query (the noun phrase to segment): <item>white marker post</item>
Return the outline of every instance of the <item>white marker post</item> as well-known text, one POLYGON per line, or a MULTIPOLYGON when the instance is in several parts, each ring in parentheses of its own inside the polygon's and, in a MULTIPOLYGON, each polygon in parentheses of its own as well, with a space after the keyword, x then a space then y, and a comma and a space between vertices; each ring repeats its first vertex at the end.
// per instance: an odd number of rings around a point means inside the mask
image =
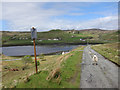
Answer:
POLYGON ((34 48, 34 54, 35 60, 36 72, 37 74, 37 63, 36 52, 35 39, 37 39, 37 31, 33 26, 31 29, 31 39, 33 40, 34 48))

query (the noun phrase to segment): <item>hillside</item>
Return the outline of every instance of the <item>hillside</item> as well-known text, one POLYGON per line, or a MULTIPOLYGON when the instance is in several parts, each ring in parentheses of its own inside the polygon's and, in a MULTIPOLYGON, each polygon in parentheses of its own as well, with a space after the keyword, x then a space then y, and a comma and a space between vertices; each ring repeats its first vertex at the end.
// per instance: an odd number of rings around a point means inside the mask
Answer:
MULTIPOLYGON (((39 32, 37 33, 37 37, 36 44, 41 45, 48 44, 46 45, 51 44, 86 44, 88 40, 88 43, 93 44, 101 43, 114 42, 118 41, 118 32, 115 30, 106 30, 94 29, 78 30, 62 30, 56 29, 58 30, 52 30, 44 32, 39 32)), ((2 44, 3 46, 18 45, 31 45, 33 44, 31 38, 31 33, 29 32, 13 32, 3 31, 2 34, 2 44)))

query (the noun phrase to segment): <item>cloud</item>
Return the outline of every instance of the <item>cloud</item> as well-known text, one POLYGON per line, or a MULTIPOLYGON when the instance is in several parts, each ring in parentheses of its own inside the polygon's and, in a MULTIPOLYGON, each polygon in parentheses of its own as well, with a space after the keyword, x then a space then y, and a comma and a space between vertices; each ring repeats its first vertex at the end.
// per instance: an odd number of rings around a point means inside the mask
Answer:
POLYGON ((41 8, 44 3, 33 3, 35 4, 31 3, 3 3, 3 20, 7 20, 11 22, 11 28, 14 30, 23 30, 28 29, 32 26, 36 26, 42 28, 47 26, 44 26, 48 24, 52 21, 50 21, 50 17, 63 14, 65 12, 63 11, 58 11, 55 9, 49 9, 45 10, 41 8))
POLYGON ((118 17, 116 16, 106 16, 108 17, 104 17, 91 20, 82 22, 75 22, 77 23, 74 22, 62 20, 57 20, 53 22, 55 23, 51 23, 49 26, 49 28, 51 28, 58 29, 56 28, 60 29, 64 29, 62 30, 67 29, 77 29, 75 30, 85 29, 96 28, 110 30, 117 30, 118 28, 118 17))
POLYGON ((80 12, 69 12, 72 10, 76 10, 78 9, 74 7, 74 5, 78 6, 82 4, 74 4, 72 7, 72 3, 64 3, 60 5, 59 4, 53 5, 52 6, 54 7, 50 8, 46 7, 43 6, 47 3, 42 2, 42 3, 23 3, 19 3, 15 2, 17 3, 3 3, 2 9, 3 11, 3 18, 1 19, 8 21, 10 27, 8 28, 13 31, 14 29, 15 31, 17 30, 21 31, 28 30, 33 26, 37 27, 38 31, 46 31, 52 29, 76 29, 78 30, 88 28, 95 28, 112 29, 117 29, 117 20, 118 20, 117 16, 113 16, 113 15, 100 18, 96 18, 96 19, 89 20, 80 22, 82 21, 73 22, 73 21, 68 19, 64 19, 56 18, 57 16, 64 15, 68 15, 75 16, 84 15, 84 13, 80 12))
POLYGON ((118 28, 118 17, 116 16, 108 16, 106 17, 99 18, 92 20, 88 21, 83 23, 83 26, 87 28, 97 28, 109 30, 117 30, 118 28))
POLYGON ((73 16, 77 16, 84 15, 84 13, 72 13, 69 15, 73 16))

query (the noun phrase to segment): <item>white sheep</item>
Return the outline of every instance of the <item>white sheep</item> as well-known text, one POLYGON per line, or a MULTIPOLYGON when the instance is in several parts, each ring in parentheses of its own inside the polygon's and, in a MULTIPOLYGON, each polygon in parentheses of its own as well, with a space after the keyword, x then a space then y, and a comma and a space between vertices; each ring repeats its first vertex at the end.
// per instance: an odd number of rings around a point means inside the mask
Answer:
POLYGON ((92 61, 93 59, 93 66, 94 64, 97 65, 98 59, 97 55, 94 55, 92 61))
POLYGON ((64 53, 66 52, 62 52, 62 55, 66 54, 64 53))

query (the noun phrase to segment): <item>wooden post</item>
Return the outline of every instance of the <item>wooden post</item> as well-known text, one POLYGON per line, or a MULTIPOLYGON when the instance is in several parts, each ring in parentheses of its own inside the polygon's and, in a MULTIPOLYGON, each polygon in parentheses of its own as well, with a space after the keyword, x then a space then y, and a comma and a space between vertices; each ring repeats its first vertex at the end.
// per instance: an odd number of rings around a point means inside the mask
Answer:
POLYGON ((36 52, 35 41, 35 39, 33 39, 34 49, 34 54, 35 60, 36 72, 37 74, 37 63, 36 52))

